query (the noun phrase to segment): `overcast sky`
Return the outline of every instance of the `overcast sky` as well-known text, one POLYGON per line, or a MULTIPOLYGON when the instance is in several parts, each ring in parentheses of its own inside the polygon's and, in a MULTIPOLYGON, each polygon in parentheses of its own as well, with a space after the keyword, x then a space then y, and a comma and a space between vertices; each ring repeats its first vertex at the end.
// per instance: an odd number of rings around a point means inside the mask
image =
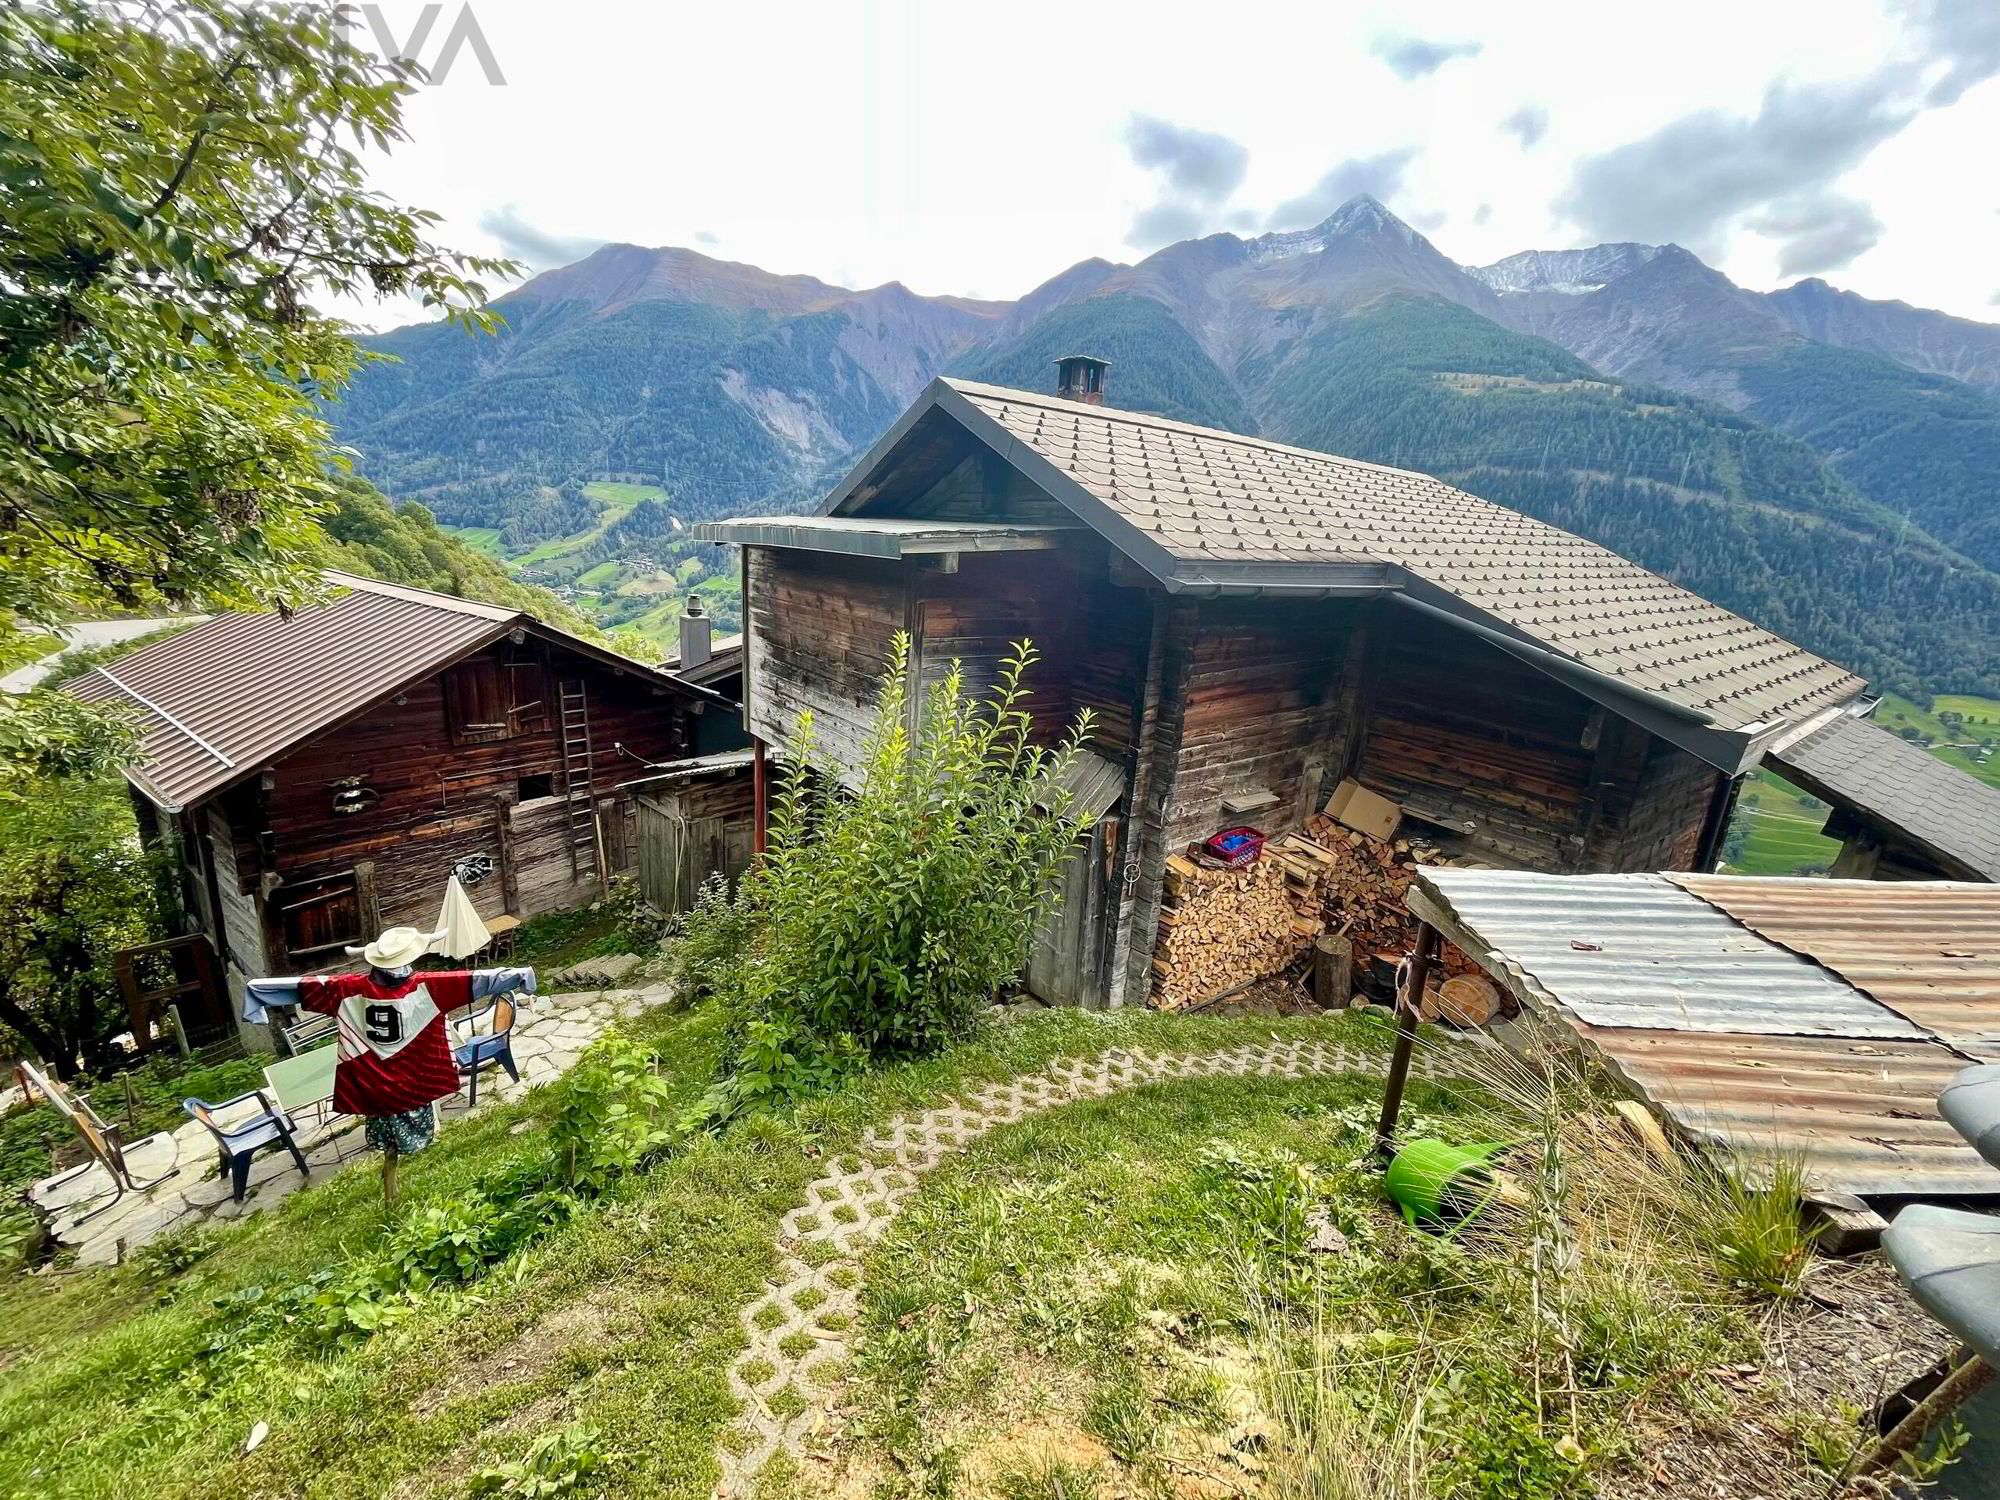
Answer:
MULTIPOLYGON (((469 10, 505 84, 494 85, 469 44, 409 108, 411 140, 378 166, 378 187, 444 215, 447 242, 557 265, 607 240, 676 246, 858 287, 898 279, 921 292, 1012 298, 1087 255, 1129 262, 1178 237, 1308 226, 1354 191, 1371 190, 1461 263, 1620 238, 1678 242, 1760 290, 1816 273, 1843 287, 2000 322, 2000 0, 1683 0, 1640 8, 1602 4, 1276 5, 861 3, 691 5, 610 0, 471 0, 469 10)), ((435 69, 464 0, 444 0, 415 56, 435 69)), ((426 7, 391 0, 374 10, 403 47, 426 7)), ((407 320, 403 310, 370 309, 362 319, 377 326, 407 320)))

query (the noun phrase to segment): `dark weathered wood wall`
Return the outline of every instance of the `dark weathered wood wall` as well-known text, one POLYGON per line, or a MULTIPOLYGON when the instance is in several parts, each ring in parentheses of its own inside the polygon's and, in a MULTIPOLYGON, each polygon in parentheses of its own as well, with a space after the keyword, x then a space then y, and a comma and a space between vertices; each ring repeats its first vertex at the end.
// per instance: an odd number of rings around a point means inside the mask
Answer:
MULTIPOLYGON (((596 893, 595 877, 577 878, 572 866, 555 707, 510 738, 464 743, 447 721, 444 674, 437 675, 302 745, 273 764, 268 775, 229 792, 215 804, 223 825, 215 837, 233 867, 235 901, 224 896, 232 954, 246 969, 282 969, 283 923, 267 896, 360 868, 365 874, 359 897, 363 927, 433 922, 454 863, 474 854, 492 857, 496 874, 469 892, 482 915, 531 915, 589 899, 596 893), (357 775, 380 799, 362 813, 332 812, 333 783, 357 775), (557 795, 522 799, 522 778, 546 777, 557 795), (255 921, 260 936, 253 944, 245 924, 255 921)), ((544 661, 551 693, 560 681, 582 680, 589 701, 593 790, 603 804, 607 863, 613 871, 630 866, 631 796, 618 789, 654 763, 685 755, 692 739, 691 702, 636 669, 622 672, 533 638, 522 646, 500 645, 491 656, 544 661)))

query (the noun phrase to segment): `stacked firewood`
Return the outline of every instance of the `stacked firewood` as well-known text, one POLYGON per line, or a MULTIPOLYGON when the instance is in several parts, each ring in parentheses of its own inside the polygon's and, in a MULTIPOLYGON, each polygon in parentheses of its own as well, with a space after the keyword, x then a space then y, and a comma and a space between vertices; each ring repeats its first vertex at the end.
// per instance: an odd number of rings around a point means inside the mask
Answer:
POLYGON ((1328 854, 1297 835, 1267 846, 1260 860, 1244 868, 1226 868, 1190 850, 1167 860, 1159 941, 1152 966, 1155 974, 1154 1005, 1176 1010, 1195 1005, 1284 970, 1297 959, 1323 928, 1321 888, 1333 861, 1328 854))
POLYGON ((1358 956, 1380 953, 1405 954, 1413 947, 1417 925, 1406 909, 1405 897, 1419 866, 1442 864, 1444 857, 1437 845, 1421 837, 1400 837, 1387 842, 1347 828, 1321 814, 1308 820, 1306 833, 1313 842, 1328 851, 1335 865, 1323 890, 1328 921, 1344 929, 1358 956))

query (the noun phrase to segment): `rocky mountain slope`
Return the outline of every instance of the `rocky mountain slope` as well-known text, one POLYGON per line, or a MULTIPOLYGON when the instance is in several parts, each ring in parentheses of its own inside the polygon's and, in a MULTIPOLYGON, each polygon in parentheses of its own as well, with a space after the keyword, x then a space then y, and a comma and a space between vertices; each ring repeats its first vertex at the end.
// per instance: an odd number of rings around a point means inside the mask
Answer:
POLYGON ((402 362, 372 366, 334 417, 366 473, 397 497, 422 499, 445 523, 501 528, 517 539, 563 524, 578 480, 626 480, 663 486, 679 518, 801 507, 939 371, 1045 389, 1055 356, 1081 349, 1113 359, 1113 403, 1432 471, 1591 536, 1893 686, 1913 691, 2000 687, 2000 540, 1986 479, 2000 459, 2000 402, 1976 384, 2000 330, 1806 284, 1773 295, 1746 292, 1680 248, 1624 244, 1518 255, 1486 267, 1462 268, 1375 200, 1360 197, 1311 230, 1246 239, 1224 233, 1167 247, 1132 266, 1085 260, 1013 304, 916 295, 897 283, 858 292, 680 251, 610 245, 501 299, 507 331, 486 341, 433 325, 401 330, 376 342, 402 362))

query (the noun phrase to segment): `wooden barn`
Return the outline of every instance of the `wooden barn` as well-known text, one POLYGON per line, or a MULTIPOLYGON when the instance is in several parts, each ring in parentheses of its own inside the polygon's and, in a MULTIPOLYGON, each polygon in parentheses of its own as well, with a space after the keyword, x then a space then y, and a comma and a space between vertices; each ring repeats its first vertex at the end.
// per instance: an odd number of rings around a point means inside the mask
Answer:
POLYGON ((1365 947, 1400 952, 1401 893, 1418 861, 1595 873, 1713 866, 1737 782, 1773 741, 1859 708, 1861 679, 1589 542, 1424 476, 1102 406, 1102 362, 1065 360, 1056 396, 938 379, 858 464, 816 515, 706 523, 696 534, 742 547, 746 627, 743 689, 747 727, 759 743, 781 743, 809 707, 821 746, 838 761, 856 752, 894 632, 909 631, 925 682, 961 659, 976 682, 1017 638, 1030 637, 1047 656, 1032 682, 1040 725, 1052 736, 1082 707, 1097 715, 1085 810, 1098 818, 1043 929, 1029 977, 1044 998, 1091 1004, 1193 1004, 1288 961, 1324 927, 1365 947), (1252 872, 1217 875, 1189 849, 1238 824, 1257 827, 1272 841, 1252 872))
MULTIPOLYGON (((332 572, 333 596, 293 614, 223 614, 82 676, 69 689, 87 700, 128 703, 143 729, 142 758, 127 771, 145 837, 175 848, 192 923, 208 937, 238 999, 243 978, 343 967, 346 947, 394 924, 429 926, 437 917, 448 876, 459 874, 483 917, 517 919, 595 899, 610 876, 637 864, 635 784, 692 758, 711 718, 729 741, 738 712, 735 700, 548 626, 519 611, 332 572)), ((747 827, 748 791, 737 798, 747 827)))

